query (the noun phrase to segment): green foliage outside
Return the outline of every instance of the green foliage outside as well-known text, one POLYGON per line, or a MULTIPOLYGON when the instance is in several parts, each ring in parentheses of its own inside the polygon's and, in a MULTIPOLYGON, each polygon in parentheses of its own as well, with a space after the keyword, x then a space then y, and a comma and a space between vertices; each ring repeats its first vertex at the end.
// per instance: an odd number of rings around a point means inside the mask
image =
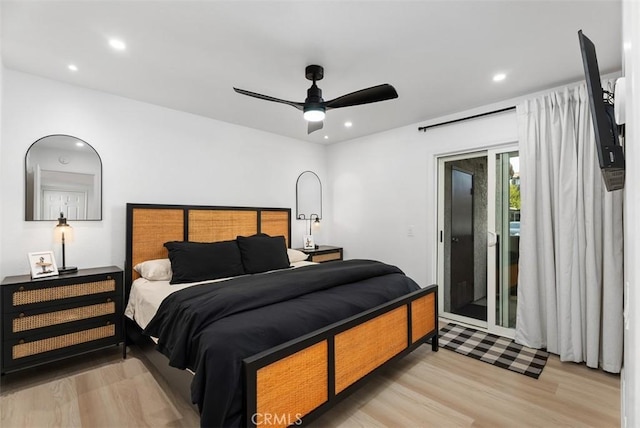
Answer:
POLYGON ((520 190, 519 186, 518 186, 514 184, 510 184, 509 199, 509 206, 511 209, 515 209, 520 210, 521 208, 521 201, 520 190))

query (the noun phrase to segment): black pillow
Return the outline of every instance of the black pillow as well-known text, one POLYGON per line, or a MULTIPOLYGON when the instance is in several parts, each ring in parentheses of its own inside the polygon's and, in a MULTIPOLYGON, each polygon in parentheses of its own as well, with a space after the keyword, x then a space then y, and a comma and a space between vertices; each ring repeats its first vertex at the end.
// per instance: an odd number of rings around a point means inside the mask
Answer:
POLYGON ((286 244, 284 236, 271 237, 267 235, 261 234, 248 237, 238 236, 237 243, 240 250, 243 265, 246 273, 258 273, 273 270, 289 268, 290 264, 288 258, 286 244))
POLYGON ((169 284, 176 284, 231 277, 245 274, 243 267, 239 249, 236 240, 210 243, 179 241, 168 242, 163 245, 168 249, 173 276, 169 284))

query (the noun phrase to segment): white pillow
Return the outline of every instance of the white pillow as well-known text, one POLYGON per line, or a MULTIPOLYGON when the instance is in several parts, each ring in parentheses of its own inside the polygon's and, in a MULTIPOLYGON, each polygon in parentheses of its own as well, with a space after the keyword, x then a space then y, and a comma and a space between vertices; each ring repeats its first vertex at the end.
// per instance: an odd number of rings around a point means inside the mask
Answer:
POLYGON ((170 281, 172 277, 171 264, 169 258, 165 259, 156 259, 147 261, 137 264, 134 268, 142 277, 148 280, 165 281, 170 281))
POLYGON ((293 263, 306 260, 308 257, 308 255, 301 251, 289 248, 287 248, 287 252, 290 263, 293 263))

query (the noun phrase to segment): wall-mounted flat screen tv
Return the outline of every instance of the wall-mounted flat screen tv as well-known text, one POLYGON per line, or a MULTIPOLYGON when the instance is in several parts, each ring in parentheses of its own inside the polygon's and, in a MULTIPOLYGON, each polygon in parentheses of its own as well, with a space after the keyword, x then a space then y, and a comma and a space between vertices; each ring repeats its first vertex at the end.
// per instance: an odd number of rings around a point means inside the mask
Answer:
POLYGON ((579 30, 578 34, 589 100, 591 115, 595 133, 595 140, 597 153, 606 189, 610 191, 623 189, 625 180, 625 163, 623 149, 619 142, 618 126, 615 121, 613 103, 603 97, 603 93, 597 60, 595 47, 591 40, 579 30))

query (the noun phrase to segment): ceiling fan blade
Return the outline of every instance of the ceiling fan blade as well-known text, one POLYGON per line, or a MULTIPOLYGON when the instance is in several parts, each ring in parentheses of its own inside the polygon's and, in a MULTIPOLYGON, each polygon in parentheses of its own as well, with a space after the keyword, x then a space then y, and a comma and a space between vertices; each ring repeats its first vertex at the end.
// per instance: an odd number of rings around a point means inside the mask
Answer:
POLYGON ((397 98, 398 95, 394 87, 388 84, 384 84, 372 87, 347 94, 329 101, 325 102, 326 109, 338 108, 358 105, 377 102, 397 98))
POLYGON ((234 87, 233 89, 238 93, 260 99, 275 102, 289 105, 302 111, 305 103, 284 100, 261 94, 252 92, 246 90, 240 89, 234 87))
POLYGON ((308 134, 310 134, 315 131, 319 130, 323 128, 323 121, 318 121, 314 122, 308 122, 308 134))

